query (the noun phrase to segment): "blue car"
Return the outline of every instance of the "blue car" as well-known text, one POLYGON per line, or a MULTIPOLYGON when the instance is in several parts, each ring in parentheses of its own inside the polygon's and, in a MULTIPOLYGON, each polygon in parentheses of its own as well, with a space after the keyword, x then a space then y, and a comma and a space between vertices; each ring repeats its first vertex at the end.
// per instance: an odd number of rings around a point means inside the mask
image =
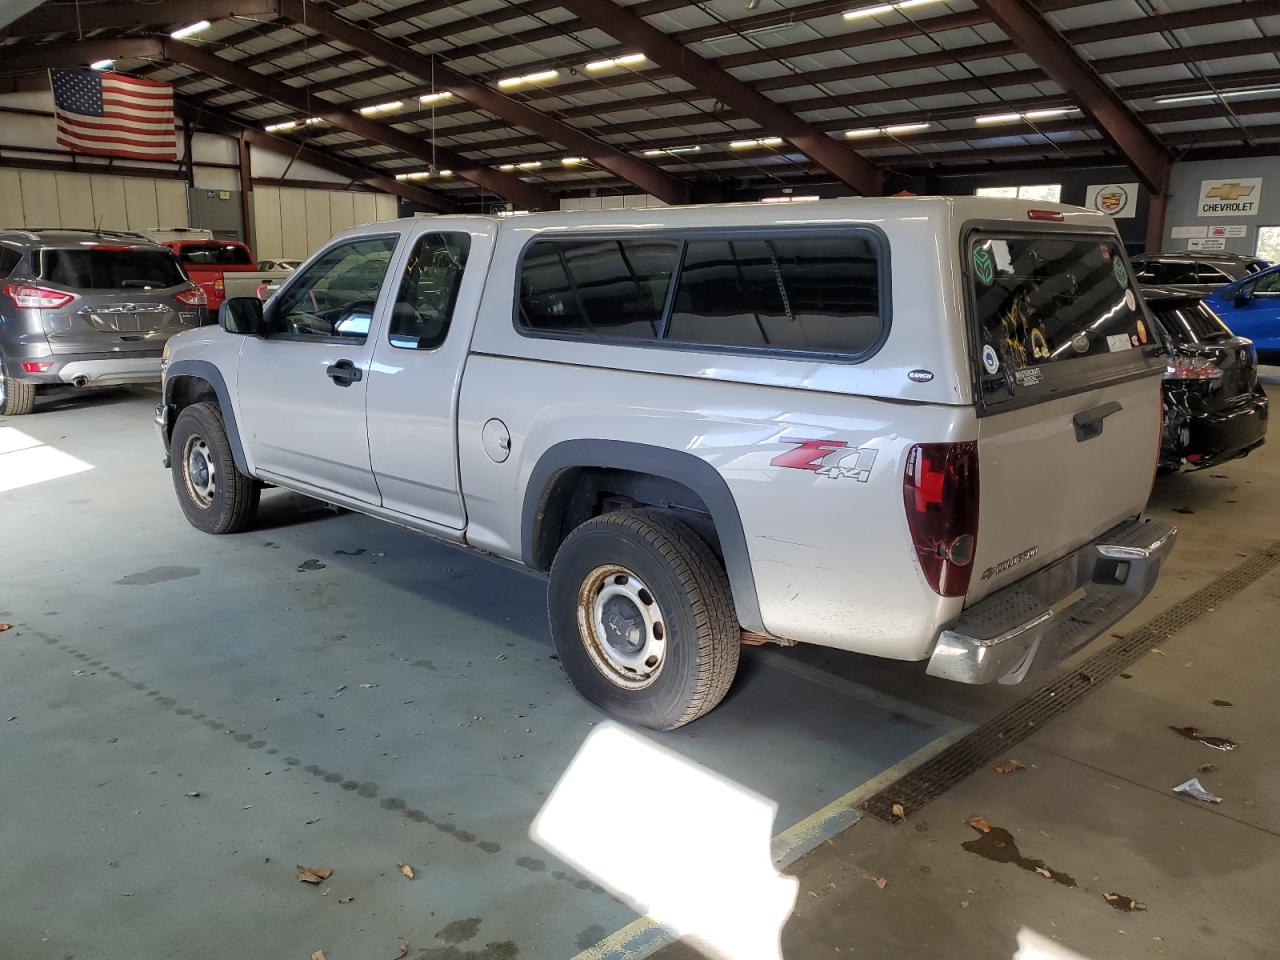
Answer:
POLYGON ((1206 298, 1206 304, 1217 313, 1235 335, 1253 340, 1260 364, 1280 364, 1280 265, 1276 265, 1248 277, 1237 280, 1219 289, 1206 298))

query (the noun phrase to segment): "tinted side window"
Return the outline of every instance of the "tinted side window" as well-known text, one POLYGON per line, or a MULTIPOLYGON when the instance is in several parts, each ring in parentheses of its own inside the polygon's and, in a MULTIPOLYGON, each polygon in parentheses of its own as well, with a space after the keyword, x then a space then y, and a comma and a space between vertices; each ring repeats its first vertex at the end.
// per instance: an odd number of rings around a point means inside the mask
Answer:
POLYGON ((1229 282, 1230 278, 1220 270, 1212 265, 1202 263, 1196 265, 1197 281, 1202 284, 1225 284, 1229 282))
POLYGON ((358 239, 331 247, 317 259, 282 293, 274 314, 275 328, 284 334, 313 338, 351 338, 363 343, 371 326, 374 307, 398 237, 393 235, 358 239))
POLYGON ((1280 270, 1262 276, 1248 284, 1241 290, 1253 296, 1272 297, 1280 297, 1280 270))
POLYGON ((807 237, 782 237, 753 240, 696 240, 688 242, 670 321, 669 339, 685 342, 764 347, 858 354, 871 349, 882 335, 877 253, 867 238, 832 234, 807 237))
POLYGON ((534 330, 616 337, 654 339, 661 335, 661 322, 679 249, 676 241, 639 238, 622 239, 535 241, 524 255, 520 281, 520 320, 523 325, 534 330))
POLYGON ((0 246, 0 278, 7 277, 17 265, 21 258, 21 255, 18 251, 8 247, 0 246))
POLYGON ((433 349, 445 341, 460 287, 470 245, 470 235, 463 233, 431 233, 421 237, 411 252, 392 312, 388 339, 392 346, 405 349, 433 349))

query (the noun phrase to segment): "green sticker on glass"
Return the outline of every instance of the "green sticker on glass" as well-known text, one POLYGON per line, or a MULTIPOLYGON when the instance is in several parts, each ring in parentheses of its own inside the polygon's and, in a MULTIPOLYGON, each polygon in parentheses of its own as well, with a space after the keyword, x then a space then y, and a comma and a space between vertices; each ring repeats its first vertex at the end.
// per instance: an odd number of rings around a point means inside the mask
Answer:
POLYGON ((994 265, 989 250, 984 246, 974 246, 972 253, 972 260, 976 275, 983 284, 990 284, 994 277, 994 265))
POLYGON ((1128 283, 1128 275, 1123 261, 1118 257, 1113 257, 1112 260, 1113 273, 1118 284, 1122 287, 1127 287, 1128 283))

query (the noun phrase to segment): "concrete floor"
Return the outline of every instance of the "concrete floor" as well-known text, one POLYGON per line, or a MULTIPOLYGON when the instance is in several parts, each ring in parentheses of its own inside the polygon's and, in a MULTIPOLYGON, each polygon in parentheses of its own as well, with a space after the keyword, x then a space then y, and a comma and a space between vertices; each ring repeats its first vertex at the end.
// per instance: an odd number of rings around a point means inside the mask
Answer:
MULTIPOLYGON (((670 946, 661 956, 777 957, 788 957, 1276 957, 1280 924, 1272 893, 1280 880, 1280 771, 1265 762, 1280 726, 1272 685, 1280 573, 1265 577, 1012 751, 1028 768, 1006 776, 983 770, 896 828, 854 816, 850 801, 1018 698, 1019 688, 966 688, 925 677, 922 668, 818 650, 751 651, 733 696, 711 716, 673 735, 641 735, 613 726, 573 694, 551 654, 540 582, 360 516, 331 513, 287 492, 268 493, 257 528, 239 537, 206 538, 182 521, 147 418, 154 398, 141 390, 42 402, 35 416, 0 420, 0 620, 17 624, 0 642, 0 959, 270 957, 391 958, 401 951, 439 958, 640 958, 670 938, 636 918, 648 910, 712 946, 670 946), (1010 831, 1024 854, 1075 876, 1076 889, 966 851, 973 814, 1010 831), (1208 761, 1218 768, 1200 778, 1225 801, 1211 808, 1168 792, 1208 761), (1179 738, 1166 728, 1191 724, 1242 743, 1228 754, 1179 738), (1112 891, 1146 902, 1145 913, 1117 913, 1101 897, 1112 891), (296 881, 298 863, 335 871, 317 888, 296 881)), ((1280 538, 1273 501, 1280 455, 1267 449, 1241 463, 1160 482, 1152 510, 1179 523, 1184 535, 1157 593, 1118 629, 1123 633, 1280 538)))

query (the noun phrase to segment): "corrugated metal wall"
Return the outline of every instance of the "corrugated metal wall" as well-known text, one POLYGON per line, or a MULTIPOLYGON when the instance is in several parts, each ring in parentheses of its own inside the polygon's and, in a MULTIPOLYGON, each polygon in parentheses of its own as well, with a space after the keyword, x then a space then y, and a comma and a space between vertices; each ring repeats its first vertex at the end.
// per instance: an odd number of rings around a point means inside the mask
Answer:
POLYGON ((186 183, 180 180, 125 177, 106 174, 86 174, 5 168, 0 170, 0 227, 70 227, 139 230, 189 226, 186 183))
POLYGON ((336 233, 356 225, 396 218, 398 210, 396 197, 390 195, 348 191, 332 191, 304 188, 257 186, 253 191, 255 254, 259 259, 306 258, 336 233))

